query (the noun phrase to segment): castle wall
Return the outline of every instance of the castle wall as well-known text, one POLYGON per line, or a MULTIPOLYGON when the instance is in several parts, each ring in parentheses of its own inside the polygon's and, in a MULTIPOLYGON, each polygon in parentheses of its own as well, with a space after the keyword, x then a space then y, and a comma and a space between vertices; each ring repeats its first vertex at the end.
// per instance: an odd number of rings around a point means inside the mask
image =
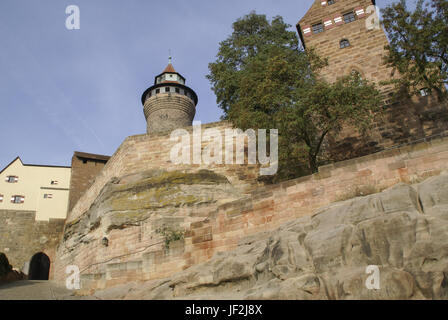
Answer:
POLYGON ((423 97, 415 96, 411 99, 404 100, 398 103, 388 105, 384 106, 382 112, 375 115, 373 123, 369 129, 363 134, 359 132, 353 127, 347 126, 337 135, 333 134, 328 137, 329 147, 327 151, 333 161, 340 161, 363 156, 374 153, 393 146, 398 146, 402 145, 446 132, 448 129, 448 104, 445 102, 439 102, 435 94, 423 97))
MULTIPOLYGON (((87 192, 84 193, 68 215, 67 222, 73 221, 88 210, 106 183, 114 177, 119 177, 152 169, 181 170, 185 170, 189 171, 201 169, 209 169, 214 171, 227 177, 231 183, 244 193, 249 192, 259 185, 257 181, 258 173, 258 168, 254 165, 235 165, 215 164, 207 165, 203 164, 199 165, 191 164, 173 164, 170 159, 171 148, 179 142, 174 141, 170 141, 170 135, 166 133, 137 135, 128 137, 117 150, 107 163, 103 169, 96 177, 94 182, 87 192)), ((226 122, 219 122, 202 125, 202 133, 207 129, 214 128, 220 131, 224 138, 225 129, 232 129, 231 125, 226 122)), ((183 128, 191 133, 192 127, 183 128)), ((203 141, 202 150, 208 143, 203 141)))
MULTIPOLYGON (((7 256, 10 263, 14 268, 21 269, 25 263, 30 261, 33 255, 39 252, 43 252, 48 255, 52 264, 53 264, 55 256, 55 248, 59 241, 63 230, 65 219, 49 219, 49 221, 35 221, 36 211, 10 210, 0 210, 0 252, 4 252, 7 256)), ((53 276, 54 268, 50 267, 50 280, 53 276)))
POLYGON ((81 245, 80 250, 71 261, 65 260, 58 268, 56 277, 60 282, 65 280, 64 268, 65 264, 76 263, 82 271, 83 288, 94 287, 99 288, 108 287, 130 281, 162 278, 209 259, 218 252, 235 249, 239 240, 256 233, 274 229, 283 223, 304 216, 311 215, 315 210, 331 203, 358 195, 376 192, 400 182, 415 183, 448 169, 448 137, 440 137, 426 141, 380 152, 375 154, 322 167, 317 174, 258 189, 243 199, 224 204, 208 214, 193 217, 189 220, 183 218, 180 225, 188 229, 184 239, 171 244, 170 248, 166 249, 160 239, 152 237, 149 229, 154 227, 143 223, 137 226, 129 226, 121 230, 112 230, 108 235, 110 246, 105 248, 99 241, 92 241, 81 245), (87 253, 96 252, 95 256, 87 253))

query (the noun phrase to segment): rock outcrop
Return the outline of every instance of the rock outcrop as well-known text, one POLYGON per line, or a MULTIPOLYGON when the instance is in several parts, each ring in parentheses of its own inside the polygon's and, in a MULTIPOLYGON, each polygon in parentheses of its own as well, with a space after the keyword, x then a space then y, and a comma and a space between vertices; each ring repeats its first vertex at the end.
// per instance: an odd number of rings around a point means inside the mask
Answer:
POLYGON ((151 225, 168 225, 170 220, 175 220, 176 216, 200 215, 202 206, 208 210, 212 207, 224 202, 236 199, 240 196, 225 177, 208 170, 201 170, 191 173, 178 171, 151 170, 140 173, 113 179, 105 186, 89 210, 79 218, 66 225, 64 233, 65 246, 71 251, 76 249, 79 244, 93 242, 94 234, 107 235, 113 230, 117 229, 121 230, 133 226, 139 226, 143 222, 151 221, 151 225), (181 208, 188 213, 178 215, 181 208), (161 220, 161 223, 153 222, 153 220, 161 220), (101 229, 100 233, 95 231, 101 229))
POLYGON ((9 263, 9 261, 7 257, 4 253, 0 253, 0 277, 2 277, 12 270, 12 266, 9 263))
POLYGON ((339 202, 321 209, 312 216, 301 218, 286 224, 274 231, 258 234, 245 238, 234 251, 217 253, 208 262, 193 266, 166 279, 135 283, 96 292, 96 297, 110 299, 122 298, 129 299, 448 299, 448 175, 440 175, 414 185, 399 184, 380 193, 339 202), (367 289, 366 282, 370 274, 366 273, 366 268, 371 265, 378 266, 380 289, 367 289))
POLYGON ((11 265, 10 265, 7 257, 4 253, 0 253, 0 285, 19 280, 23 280, 26 279, 26 275, 19 271, 13 269, 11 265))

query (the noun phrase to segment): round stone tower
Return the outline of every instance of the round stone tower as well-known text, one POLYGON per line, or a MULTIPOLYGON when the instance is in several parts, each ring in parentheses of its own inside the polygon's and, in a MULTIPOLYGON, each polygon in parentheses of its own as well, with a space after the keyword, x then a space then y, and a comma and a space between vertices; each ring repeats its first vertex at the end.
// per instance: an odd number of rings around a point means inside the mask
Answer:
POLYGON ((144 110, 144 114, 147 121, 147 134, 173 130, 182 127, 191 126, 195 114, 195 110, 198 100, 196 93, 190 88, 185 85, 185 79, 181 74, 177 73, 172 65, 170 56, 168 65, 162 73, 155 77, 154 85, 147 89, 141 97, 144 110))

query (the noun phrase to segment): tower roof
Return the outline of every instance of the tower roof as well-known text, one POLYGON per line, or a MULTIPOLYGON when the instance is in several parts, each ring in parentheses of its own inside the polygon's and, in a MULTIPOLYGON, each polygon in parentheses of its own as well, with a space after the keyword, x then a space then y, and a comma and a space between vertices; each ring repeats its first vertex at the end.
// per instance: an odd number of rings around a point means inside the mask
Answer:
MULTIPOLYGON (((190 88, 185 85, 186 79, 179 73, 175 70, 172 64, 172 59, 170 55, 168 64, 162 73, 156 76, 154 80, 154 85, 147 89, 143 94, 141 99, 143 106, 147 98, 147 95, 153 90, 162 87, 176 87, 183 90, 186 96, 188 91, 189 97, 193 100, 196 106, 198 99, 196 93, 190 88)), ((180 92, 178 90, 176 94, 180 92)))
POLYGON ((155 84, 164 83, 176 83, 185 84, 185 78, 177 72, 174 68, 172 64, 172 59, 170 55, 169 59, 169 63, 168 64, 162 73, 155 77, 155 84))
POLYGON ((169 62, 169 63, 162 73, 177 73, 173 66, 171 62, 169 62))

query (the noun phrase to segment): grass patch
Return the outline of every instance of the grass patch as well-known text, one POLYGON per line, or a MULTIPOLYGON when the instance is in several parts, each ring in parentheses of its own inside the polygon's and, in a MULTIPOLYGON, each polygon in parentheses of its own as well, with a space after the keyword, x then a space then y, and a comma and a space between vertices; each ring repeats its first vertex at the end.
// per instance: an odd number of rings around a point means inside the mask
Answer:
POLYGON ((183 230, 176 230, 172 228, 165 226, 158 228, 155 233, 161 234, 164 238, 165 242, 165 248, 169 250, 170 245, 172 242, 184 239, 185 231, 183 230))

